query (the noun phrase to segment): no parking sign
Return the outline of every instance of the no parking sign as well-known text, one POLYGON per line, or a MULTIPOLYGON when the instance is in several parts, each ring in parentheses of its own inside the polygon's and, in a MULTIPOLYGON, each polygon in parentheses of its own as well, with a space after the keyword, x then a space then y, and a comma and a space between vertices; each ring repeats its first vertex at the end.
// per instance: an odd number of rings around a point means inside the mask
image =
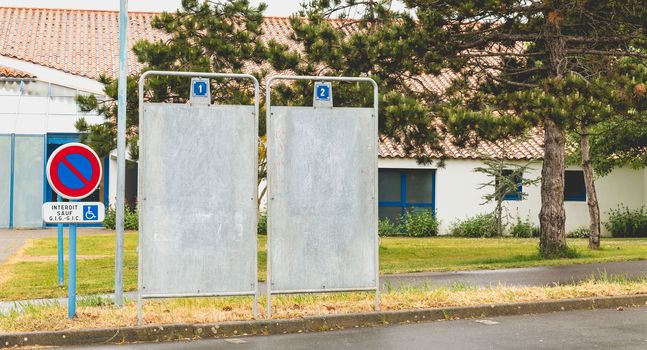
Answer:
POLYGON ((47 179, 53 190, 64 198, 72 200, 85 198, 94 192, 99 185, 101 180, 102 174, 101 162, 97 154, 88 146, 78 143, 70 143, 62 146, 55 150, 49 159, 47 164, 46 171, 47 179))
POLYGON ((44 203, 42 207, 42 217, 45 222, 59 224, 58 235, 58 263, 59 285, 63 283, 63 239, 62 224, 69 224, 69 267, 68 304, 68 318, 73 319, 76 313, 76 223, 99 223, 103 221, 105 216, 105 208, 102 202, 77 202, 77 200, 85 198, 93 193, 98 187, 102 178, 102 171, 100 157, 89 147, 79 143, 68 143, 55 150, 48 160, 46 168, 46 175, 48 182, 52 188, 59 196, 71 200, 67 203, 59 202, 44 203))
MULTIPOLYGON (((92 194, 99 185, 102 177, 102 169, 99 157, 92 149, 85 145, 78 143, 71 143, 62 146, 55 150, 48 161, 46 169, 47 180, 54 191, 62 197, 71 200, 76 200, 84 198, 92 194)), ((99 223, 103 221, 105 214, 105 208, 103 203, 68 203, 55 202, 43 204, 42 211, 43 220, 48 223, 99 223)))

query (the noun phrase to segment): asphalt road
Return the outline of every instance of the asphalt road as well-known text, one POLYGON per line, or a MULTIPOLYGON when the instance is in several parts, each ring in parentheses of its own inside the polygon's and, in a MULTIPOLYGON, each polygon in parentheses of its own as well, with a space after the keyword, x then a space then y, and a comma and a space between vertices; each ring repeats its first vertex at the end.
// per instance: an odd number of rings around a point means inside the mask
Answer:
POLYGON ((500 317, 491 319, 448 321, 374 328, 361 328, 334 332, 285 335, 158 344, 148 344, 90 347, 75 347, 66 349, 109 350, 143 350, 154 349, 167 350, 176 349, 199 350, 299 350, 363 349, 372 350, 475 349, 563 349, 568 350, 589 349, 647 349, 647 308, 635 308, 622 311, 612 310, 578 311, 536 315, 500 317))
POLYGON ((613 262, 590 264, 581 264, 562 266, 551 266, 489 270, 456 271, 452 272, 431 272, 400 274, 381 276, 383 288, 387 286, 396 288, 400 285, 421 285, 428 284, 432 286, 447 285, 454 283, 467 283, 474 286, 508 285, 513 286, 542 286, 560 284, 569 284, 588 279, 593 275, 599 276, 604 275, 608 277, 621 275, 627 277, 647 277, 647 261, 628 261, 626 262, 613 262))

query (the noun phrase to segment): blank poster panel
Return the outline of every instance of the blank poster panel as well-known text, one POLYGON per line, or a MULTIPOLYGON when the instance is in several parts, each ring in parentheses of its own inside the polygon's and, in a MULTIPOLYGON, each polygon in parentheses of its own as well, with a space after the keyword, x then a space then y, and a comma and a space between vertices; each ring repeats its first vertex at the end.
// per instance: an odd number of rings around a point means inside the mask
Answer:
POLYGON ((142 271, 143 277, 142 291, 144 296, 243 294, 253 293, 256 279, 255 266, 257 250, 256 243, 256 178, 257 136, 253 106, 195 106, 175 104, 145 104, 140 145, 142 161, 139 169, 140 183, 142 271))
POLYGON ((374 110, 369 108, 272 107, 270 143, 270 216, 271 282, 273 291, 320 291, 334 289, 368 289, 376 286, 375 253, 377 199, 376 180, 377 175, 375 142, 377 137, 374 125, 374 110))

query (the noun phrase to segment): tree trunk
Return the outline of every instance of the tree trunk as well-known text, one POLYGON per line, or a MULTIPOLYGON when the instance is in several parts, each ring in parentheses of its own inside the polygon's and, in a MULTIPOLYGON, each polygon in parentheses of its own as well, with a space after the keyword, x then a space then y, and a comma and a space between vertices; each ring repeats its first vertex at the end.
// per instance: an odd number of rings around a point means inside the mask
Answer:
POLYGON ((503 205, 501 202, 497 203, 495 218, 497 234, 499 237, 503 236, 503 219, 502 215, 503 211, 503 205))
POLYGON ((550 256, 561 255, 566 248, 565 231, 564 188, 565 147, 565 133, 552 119, 546 118, 544 122, 545 145, 544 146, 544 161, 542 169, 541 188, 541 210, 539 215, 540 225, 540 250, 543 256, 550 256))
MULTIPOLYGON (((544 128, 544 155, 541 184, 541 208, 539 216, 540 226, 540 252, 544 257, 563 256, 566 250, 565 229, 564 189, 565 151, 565 133, 562 126, 558 125, 553 115, 546 115, 543 120, 544 128)), ((559 13, 554 10, 546 14, 546 22, 544 30, 545 44, 549 59, 550 74, 553 79, 562 79, 566 67, 566 42, 561 32, 560 23, 561 19, 559 13)))
POLYGON ((590 221, 589 232, 590 230, 589 245, 589 249, 600 249, 600 243, 601 230, 600 219, 600 212, 594 180, 593 170, 590 158, 590 147, 588 126, 582 123, 581 128, 581 132, 582 136, 581 141, 581 154, 583 171, 587 196, 587 203, 589 211, 590 221))

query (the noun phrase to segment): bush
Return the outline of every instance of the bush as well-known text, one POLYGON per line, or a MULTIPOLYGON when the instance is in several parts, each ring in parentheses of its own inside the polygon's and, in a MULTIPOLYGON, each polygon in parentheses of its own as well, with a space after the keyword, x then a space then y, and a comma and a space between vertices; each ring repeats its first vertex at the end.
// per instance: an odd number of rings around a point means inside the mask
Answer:
POLYGON ((379 219, 378 224, 378 232, 379 236, 404 236, 405 234, 402 225, 393 223, 390 219, 386 218, 383 219, 379 219))
POLYGON ((616 209, 609 210, 609 220, 603 224, 612 235, 614 237, 647 237, 647 212, 645 207, 633 210, 623 206, 620 206, 616 209))
POLYGON ((452 224, 450 228, 450 234, 459 237, 493 237, 497 235, 496 223, 491 214, 482 214, 460 220, 452 224))
POLYGON ((405 222, 405 229, 407 236, 414 237, 426 237, 435 236, 438 234, 439 222, 430 210, 421 210, 419 211, 408 211, 405 222))
POLYGON ((518 217, 515 224, 511 226, 510 230, 510 234, 514 237, 519 238, 526 238, 539 237, 540 232, 539 228, 531 223, 527 220, 523 221, 518 217))
POLYGON ((439 223, 431 211, 416 211, 412 210, 407 212, 404 224, 399 224, 393 223, 389 218, 380 219, 378 222, 378 232, 380 236, 397 236, 420 237, 425 237, 436 236, 438 233, 439 223))
MULTIPOLYGON (((125 208, 124 225, 125 230, 138 230, 138 211, 136 207, 131 209, 127 205, 125 208)), ((104 218, 103 226, 108 229, 116 229, 116 208, 111 207, 106 210, 105 220, 104 218)))
POLYGON ((257 233, 260 235, 267 235, 267 213, 265 212, 261 212, 258 219, 257 233))
POLYGON ((567 233, 567 237, 570 238, 588 238, 590 235, 590 231, 588 227, 581 227, 567 233))

